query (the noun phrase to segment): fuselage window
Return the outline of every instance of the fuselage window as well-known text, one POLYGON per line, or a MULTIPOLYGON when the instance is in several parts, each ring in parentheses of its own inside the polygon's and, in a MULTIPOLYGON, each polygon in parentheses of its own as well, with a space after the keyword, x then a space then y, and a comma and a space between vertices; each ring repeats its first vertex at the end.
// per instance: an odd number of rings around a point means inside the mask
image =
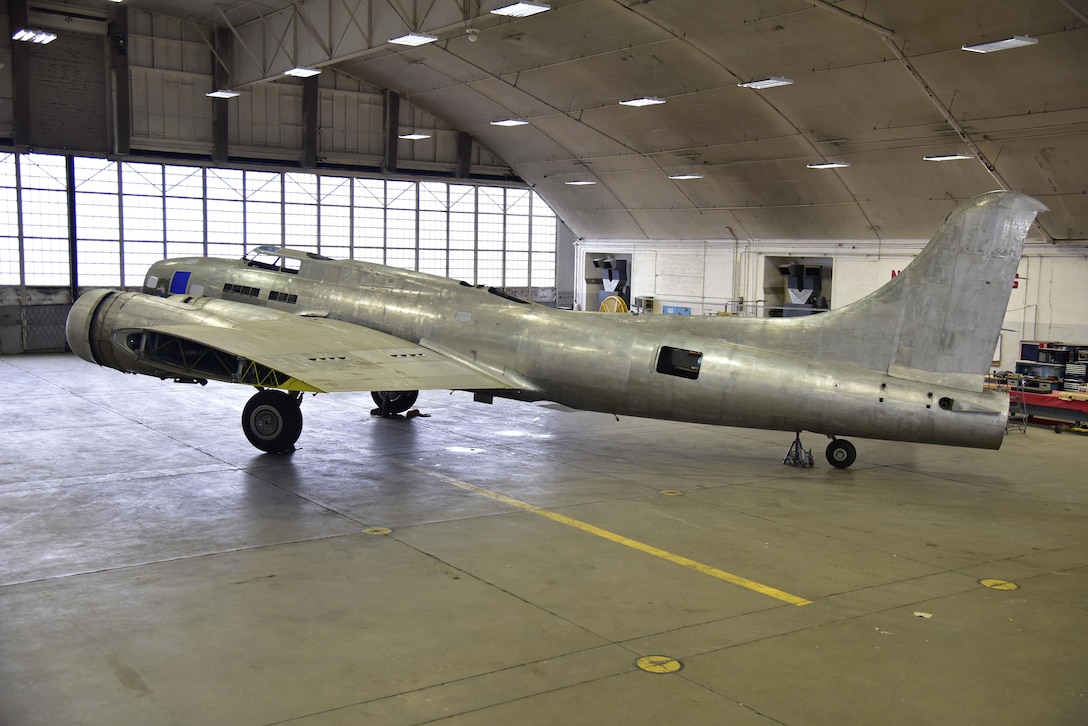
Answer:
POLYGON ((698 351, 662 346, 659 352, 656 367, 657 372, 689 379, 697 379, 701 368, 703 354, 698 351))
POLYGON ((233 284, 225 284, 223 289, 225 293, 232 293, 245 296, 257 297, 260 292, 260 288, 255 288, 233 284))
POLYGON ((284 292, 272 291, 268 295, 268 300, 275 302, 282 302, 290 304, 294 304, 297 303, 298 296, 294 294, 289 294, 284 292))

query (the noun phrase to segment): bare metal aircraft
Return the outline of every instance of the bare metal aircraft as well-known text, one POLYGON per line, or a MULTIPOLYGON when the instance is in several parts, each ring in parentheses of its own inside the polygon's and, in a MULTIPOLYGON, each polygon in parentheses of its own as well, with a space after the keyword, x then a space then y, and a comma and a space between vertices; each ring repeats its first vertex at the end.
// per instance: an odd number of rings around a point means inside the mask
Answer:
POLYGON ((301 400, 306 392, 370 391, 383 414, 400 414, 413 406, 419 389, 471 390, 479 402, 497 397, 554 402, 577 409, 651 418, 796 432, 809 431, 828 435, 827 460, 839 469, 852 465, 857 453, 845 436, 997 449, 1001 445, 1008 415, 1008 395, 983 389, 1028 229, 1043 205, 1019 192, 993 192, 971 199, 952 212, 921 254, 900 274, 868 297, 824 314, 792 318, 637 316, 563 311, 511 298, 499 290, 415 272, 274 247, 259 247, 240 260, 197 258, 164 260, 151 266, 142 292, 88 291, 75 303, 67 321, 68 344, 82 359, 123 371, 186 382, 224 381, 257 387, 242 416, 243 431, 254 447, 274 454, 292 450, 302 430, 301 400))

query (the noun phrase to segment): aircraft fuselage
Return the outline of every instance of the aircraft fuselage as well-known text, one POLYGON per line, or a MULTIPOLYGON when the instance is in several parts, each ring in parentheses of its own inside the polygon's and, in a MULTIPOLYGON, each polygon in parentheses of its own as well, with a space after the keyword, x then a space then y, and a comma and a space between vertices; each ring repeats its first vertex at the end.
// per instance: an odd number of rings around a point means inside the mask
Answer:
POLYGON ((185 293, 355 323, 419 344, 483 369, 513 387, 482 393, 522 400, 547 400, 581 410, 721 425, 991 448, 1000 447, 1007 416, 1007 398, 1000 394, 923 382, 800 354, 801 343, 773 345, 779 338, 812 336, 817 332, 795 320, 716 317, 680 319, 674 316, 577 313, 510 299, 491 290, 414 272, 395 270, 360 262, 304 259, 293 272, 255 267, 244 261, 192 258, 159 262, 150 270, 147 293, 172 283, 175 271, 189 272, 185 293))

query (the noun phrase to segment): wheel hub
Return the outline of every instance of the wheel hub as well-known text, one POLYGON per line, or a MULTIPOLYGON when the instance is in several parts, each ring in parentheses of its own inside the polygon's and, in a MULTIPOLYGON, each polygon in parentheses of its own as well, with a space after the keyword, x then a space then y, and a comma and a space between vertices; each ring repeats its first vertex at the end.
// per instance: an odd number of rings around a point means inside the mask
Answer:
POLYGON ((273 409, 269 407, 263 407, 254 412, 252 419, 253 429, 259 435, 264 438, 273 438, 278 434, 282 427, 282 422, 277 412, 273 409))

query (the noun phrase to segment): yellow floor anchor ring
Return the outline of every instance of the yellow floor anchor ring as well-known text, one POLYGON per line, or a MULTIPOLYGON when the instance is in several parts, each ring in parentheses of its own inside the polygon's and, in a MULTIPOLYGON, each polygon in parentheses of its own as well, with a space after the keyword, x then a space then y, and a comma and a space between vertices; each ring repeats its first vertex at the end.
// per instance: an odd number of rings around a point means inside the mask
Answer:
POLYGON ((666 674, 678 672, 683 668, 683 664, 678 660, 668 656, 658 655, 639 657, 636 661, 637 667, 646 672, 657 674, 666 674))

